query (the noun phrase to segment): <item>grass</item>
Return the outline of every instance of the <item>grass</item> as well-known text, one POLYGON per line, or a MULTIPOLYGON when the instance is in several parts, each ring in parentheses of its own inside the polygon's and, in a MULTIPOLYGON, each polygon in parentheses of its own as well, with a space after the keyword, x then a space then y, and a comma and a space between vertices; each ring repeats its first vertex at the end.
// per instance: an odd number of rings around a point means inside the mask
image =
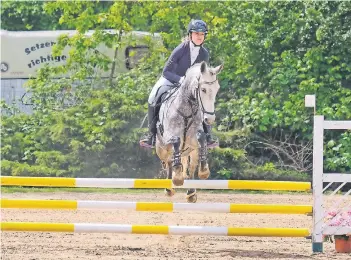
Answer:
MULTIPOLYGON (((85 193, 96 193, 119 194, 135 194, 156 193, 163 192, 163 189, 128 189, 106 188, 78 188, 72 187, 74 188, 56 187, 23 187, 5 186, 7 187, 1 186, 1 193, 47 193, 62 192, 85 193)), ((245 190, 205 190, 197 189, 198 193, 223 194, 311 194, 306 192, 281 191, 267 191, 245 190)), ((182 188, 177 190, 186 190, 182 188)))

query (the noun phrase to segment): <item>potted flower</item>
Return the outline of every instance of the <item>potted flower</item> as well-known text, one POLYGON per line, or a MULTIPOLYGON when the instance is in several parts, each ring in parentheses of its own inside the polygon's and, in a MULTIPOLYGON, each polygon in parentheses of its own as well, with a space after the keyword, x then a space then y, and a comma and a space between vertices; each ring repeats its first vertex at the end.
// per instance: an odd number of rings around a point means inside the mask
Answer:
POLYGON ((334 235, 335 243, 335 250, 340 253, 351 253, 351 234, 347 235, 334 235))
MULTIPOLYGON (((328 225, 331 226, 347 227, 351 227, 351 208, 344 212, 332 211, 328 212, 327 219, 329 223, 328 225)), ((334 235, 335 246, 335 250, 340 253, 351 253, 351 234, 344 234, 342 235, 334 235)), ((325 240, 333 242, 332 236, 325 236, 325 240)))

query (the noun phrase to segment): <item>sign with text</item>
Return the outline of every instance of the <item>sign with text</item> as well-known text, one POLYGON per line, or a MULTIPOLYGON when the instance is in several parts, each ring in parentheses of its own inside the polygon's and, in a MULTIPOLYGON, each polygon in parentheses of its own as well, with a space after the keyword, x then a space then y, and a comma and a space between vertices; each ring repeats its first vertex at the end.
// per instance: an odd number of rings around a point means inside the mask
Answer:
MULTIPOLYGON (((59 56, 53 56, 52 49, 57 42, 58 37, 62 34, 74 35, 75 31, 28 31, 13 32, 1 30, 1 78, 28 78, 32 76, 35 77, 37 69, 48 63, 53 66, 57 65, 61 65, 65 63, 69 56, 69 50, 68 46, 59 56)), ((118 54, 116 68, 119 72, 126 72, 130 67, 132 57, 128 57, 126 49, 132 46, 125 46, 118 51, 118 54)), ((114 50, 105 46, 102 46, 97 49, 102 53, 113 59, 114 55, 114 50)), ((141 38, 149 33, 135 32, 136 38, 141 38)), ((93 31, 88 31, 88 35, 93 33, 93 31)), ((107 71, 105 76, 110 75, 107 71)))

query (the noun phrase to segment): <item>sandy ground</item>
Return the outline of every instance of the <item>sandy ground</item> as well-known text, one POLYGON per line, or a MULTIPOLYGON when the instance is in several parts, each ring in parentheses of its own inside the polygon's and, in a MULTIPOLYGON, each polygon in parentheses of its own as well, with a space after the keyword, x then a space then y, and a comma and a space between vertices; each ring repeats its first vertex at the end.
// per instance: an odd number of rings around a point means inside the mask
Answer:
MULTIPOLYGON (((132 234, 92 233, 40 233, 18 232, 2 232, 1 237, 1 259, 8 260, 85 259, 83 260, 97 259, 179 259, 277 259, 281 260, 298 259, 316 259, 320 260, 339 259, 351 259, 351 255, 336 253, 332 243, 324 243, 324 254, 312 254, 310 240, 303 238, 274 238, 240 237, 196 236, 136 235, 132 234)), ((123 210, 80 210, 76 211, 62 210, 34 210, 2 209, 2 221, 56 222, 65 223, 96 223, 141 224, 218 226, 255 227, 291 227, 312 228, 311 217, 302 215, 262 214, 235 214, 188 212, 165 213, 139 212, 123 210)), ((161 190, 155 194, 147 193, 143 194, 77 193, 60 192, 52 193, 23 193, 3 194, 2 198, 53 199, 152 201, 162 201, 185 202, 184 195, 185 190, 178 190, 176 195, 172 199, 166 198, 161 190)), ((312 204, 311 195, 304 195, 218 194, 212 194, 204 192, 198 192, 198 202, 254 203, 299 204, 312 204)))

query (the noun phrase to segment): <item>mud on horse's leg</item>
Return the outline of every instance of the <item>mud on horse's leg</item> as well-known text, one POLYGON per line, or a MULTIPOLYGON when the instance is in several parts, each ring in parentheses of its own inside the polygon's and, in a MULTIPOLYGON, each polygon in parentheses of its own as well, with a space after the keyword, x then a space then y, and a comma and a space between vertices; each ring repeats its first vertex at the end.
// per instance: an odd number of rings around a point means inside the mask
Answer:
POLYGON ((202 179, 206 179, 209 177, 210 173, 207 161, 207 150, 206 133, 202 132, 204 131, 199 131, 197 134, 197 138, 200 146, 199 151, 199 155, 200 165, 198 173, 199 178, 202 179))
POLYGON ((190 171, 188 175, 188 173, 190 161, 190 156, 183 156, 185 157, 181 157, 181 161, 183 168, 183 176, 185 180, 190 178, 190 171))
MULTIPOLYGON (((197 170, 198 160, 198 151, 196 150, 190 153, 188 157, 188 166, 189 174, 191 179, 194 179, 196 168, 197 170)), ((187 202, 191 203, 195 203, 197 200, 197 198, 196 189, 192 188, 190 189, 188 189, 187 192, 186 196, 187 202)))

